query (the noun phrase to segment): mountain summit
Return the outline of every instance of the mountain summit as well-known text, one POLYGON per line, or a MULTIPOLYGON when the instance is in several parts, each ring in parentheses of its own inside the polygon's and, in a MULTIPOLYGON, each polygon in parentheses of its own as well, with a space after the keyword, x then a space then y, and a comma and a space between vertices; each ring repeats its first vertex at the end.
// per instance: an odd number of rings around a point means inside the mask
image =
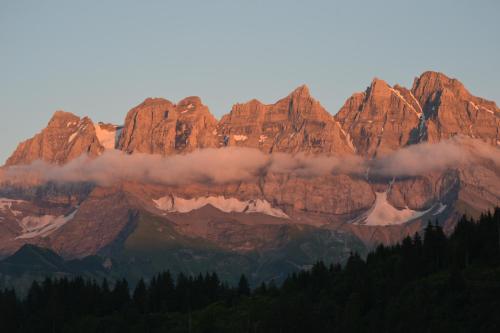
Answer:
POLYGON ((92 174, 103 180, 120 172, 124 176, 116 181, 47 182, 20 186, 7 182, 0 185, 0 256, 8 256, 27 243, 49 248, 65 259, 97 255, 128 263, 134 263, 132 271, 141 273, 182 267, 192 272, 203 272, 214 267, 230 276, 233 269, 261 279, 272 278, 320 260, 343 262, 351 251, 361 252, 379 243, 392 243, 421 230, 429 220, 439 220, 446 230, 451 230, 462 214, 477 215, 500 203, 500 175, 497 155, 500 142, 500 111, 495 103, 473 95, 457 80, 435 72, 426 72, 416 79, 411 90, 375 78, 364 91, 350 96, 335 116, 327 112, 304 84, 271 105, 255 100, 236 104, 218 122, 199 97, 189 96, 176 103, 162 98, 148 98, 128 112, 122 126, 94 122, 90 119, 58 110, 40 133, 19 144, 2 171, 39 160, 46 161, 44 168, 54 168, 51 180, 68 173, 87 174, 86 165, 92 165, 92 174), (216 182, 219 176, 234 173, 244 176, 216 182), (236 161, 241 170, 226 168, 227 160, 236 161), (396 169, 396 173, 379 172, 387 163, 396 169), (149 176, 169 176, 168 183, 149 176), (473 163, 463 162, 464 156, 473 156, 473 163), (142 176, 128 180, 128 172, 142 176), (67 164, 82 155, 91 157, 67 164), (181 175, 189 181, 179 182, 176 175, 181 175), (422 171, 418 168, 425 164, 433 166, 422 171), (448 156, 454 157, 453 163, 445 163, 448 156), (131 166, 121 165, 122 161, 132 161, 131 166), (216 168, 208 177, 204 171, 216 168), (202 176, 193 175, 191 171, 201 172, 202 176))
POLYGON ((87 154, 91 156, 96 156, 105 149, 96 134, 96 128, 92 121, 87 117, 81 118, 71 113, 62 111, 56 111, 50 120, 46 128, 32 138, 20 143, 16 150, 8 159, 6 165, 28 164, 36 160, 43 160, 52 163, 63 164, 83 154, 87 154))
POLYGON ((257 148, 265 152, 305 152, 319 154, 356 154, 369 157, 382 156, 408 145, 426 141, 435 142, 458 135, 481 139, 493 145, 500 143, 500 110, 494 102, 470 94, 463 84, 441 73, 428 71, 416 78, 411 90, 398 85, 391 86, 381 79, 375 78, 364 92, 356 93, 349 97, 335 116, 327 112, 319 102, 312 97, 306 84, 299 86, 287 96, 272 104, 264 104, 255 99, 234 105, 229 113, 217 121, 199 97, 193 96, 185 98, 176 104, 163 98, 148 98, 128 112, 122 127, 110 125, 94 124, 88 117, 80 118, 68 112, 57 111, 42 132, 21 143, 7 161, 6 165, 27 164, 39 159, 52 163, 63 164, 83 154, 97 156, 107 149, 118 149, 130 153, 134 152, 165 155, 190 152, 196 149, 236 146, 257 148))
POLYGON ((235 104, 228 115, 223 116, 218 126, 218 133, 223 145, 258 148, 266 152, 286 152, 291 153, 300 152, 345 154, 354 152, 347 137, 333 117, 310 94, 307 86, 303 85, 297 88, 286 97, 273 104, 266 105, 254 100, 241 104, 235 104))
POLYGON ((495 145, 499 142, 500 110, 496 105, 496 103, 479 97, 474 96, 466 89, 462 83, 455 79, 451 79, 442 73, 432 72, 425 72, 419 77, 415 79, 412 89, 412 93, 416 98, 421 106, 424 114, 425 122, 425 140, 432 142, 437 142, 442 139, 446 139, 459 134, 481 139, 495 145))
POLYGON ((184 98, 177 105, 165 99, 157 98, 153 99, 149 98, 128 112, 126 117, 123 131, 119 141, 118 148, 129 153, 135 152, 166 155, 191 151, 198 148, 216 147, 216 138, 214 132, 217 121, 198 96, 184 98))

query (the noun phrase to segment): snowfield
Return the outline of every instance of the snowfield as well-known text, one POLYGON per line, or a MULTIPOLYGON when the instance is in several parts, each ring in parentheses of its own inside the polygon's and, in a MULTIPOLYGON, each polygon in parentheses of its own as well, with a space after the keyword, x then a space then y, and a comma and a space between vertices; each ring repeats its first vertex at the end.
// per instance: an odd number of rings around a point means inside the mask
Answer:
POLYGON ((22 212, 15 210, 12 209, 12 204, 15 203, 22 203, 25 201, 21 200, 17 200, 5 198, 0 198, 0 211, 9 211, 15 216, 22 214, 22 212))
POLYGON ((117 132, 116 129, 112 131, 110 131, 106 129, 101 128, 101 124, 94 124, 96 135, 101 145, 106 149, 113 149, 115 148, 117 132))
POLYGON ((245 141, 249 138, 245 135, 233 135, 234 140, 238 142, 241 141, 245 141))
POLYGON ((211 205, 220 210, 227 213, 233 212, 244 213, 260 213, 281 218, 289 218, 281 209, 272 207, 270 203, 265 200, 259 199, 253 200, 241 201, 235 198, 226 198, 222 196, 215 196, 201 197, 190 199, 186 199, 174 196, 166 196, 153 201, 158 209, 168 212, 172 212, 185 213, 202 208, 207 205, 211 205))
POLYGON ((396 208, 389 203, 387 199, 387 193, 385 192, 381 193, 377 192, 376 195, 376 200, 374 205, 368 213, 365 220, 363 224, 368 225, 376 225, 380 226, 387 225, 396 225, 403 224, 417 218, 422 216, 431 210, 433 208, 423 211, 417 211, 406 208, 401 210, 396 208))
POLYGON ((59 216, 48 215, 38 216, 26 216, 20 221, 20 225, 23 230, 21 235, 15 238, 18 239, 28 239, 38 237, 44 237, 50 234, 55 231, 74 218, 78 210, 78 208, 70 214, 66 216, 63 215, 59 216))

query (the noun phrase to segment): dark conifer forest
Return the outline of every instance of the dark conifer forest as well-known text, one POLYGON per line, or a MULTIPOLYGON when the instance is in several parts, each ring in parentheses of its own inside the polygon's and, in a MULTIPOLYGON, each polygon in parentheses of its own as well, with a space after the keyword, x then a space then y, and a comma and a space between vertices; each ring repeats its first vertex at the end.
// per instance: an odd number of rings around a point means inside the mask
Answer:
POLYGON ((0 332, 7 332, 287 332, 500 332, 500 209, 484 214, 476 221, 465 217, 460 220, 452 234, 447 238, 440 226, 430 223, 422 235, 416 234, 393 246, 379 246, 365 258, 352 254, 345 266, 316 263, 312 269, 292 274, 280 286, 271 282, 251 289, 244 275, 236 286, 228 286, 214 273, 196 276, 172 275, 168 272, 160 273, 147 283, 141 280, 132 288, 124 279, 112 284, 105 280, 100 282, 82 279, 47 279, 42 282, 34 282, 25 297, 18 297, 13 289, 0 291, 0 332))

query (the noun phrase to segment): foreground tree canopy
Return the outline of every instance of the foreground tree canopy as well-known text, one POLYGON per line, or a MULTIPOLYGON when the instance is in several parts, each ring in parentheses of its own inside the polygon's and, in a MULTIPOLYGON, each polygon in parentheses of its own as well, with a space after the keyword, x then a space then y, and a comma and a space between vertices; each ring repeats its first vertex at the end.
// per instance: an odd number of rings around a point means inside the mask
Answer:
POLYGON ((12 290, 0 291, 0 320, 2 332, 325 332, 329 331, 348 332, 500 332, 500 318, 497 314, 500 304, 500 208, 493 213, 484 214, 476 221, 463 217, 450 237, 446 237, 439 225, 429 224, 422 235, 417 234, 394 246, 379 246, 364 259, 353 253, 345 266, 335 265, 327 266, 320 261, 310 270, 301 271, 288 277, 280 287, 271 282, 250 290, 246 276, 242 276, 236 287, 231 287, 220 281, 215 273, 196 276, 179 275, 175 277, 166 272, 157 275, 147 283, 141 280, 132 289, 124 279, 110 286, 106 280, 99 282, 81 279, 47 279, 40 283, 34 281, 25 298, 21 298, 12 290))

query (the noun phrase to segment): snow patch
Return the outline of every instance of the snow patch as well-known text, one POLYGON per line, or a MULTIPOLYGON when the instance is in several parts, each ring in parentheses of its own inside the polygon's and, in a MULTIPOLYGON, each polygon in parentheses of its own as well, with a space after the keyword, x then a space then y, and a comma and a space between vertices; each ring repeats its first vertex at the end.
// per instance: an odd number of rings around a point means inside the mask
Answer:
POLYGON ((260 199, 243 201, 233 198, 226 198, 222 196, 215 196, 201 197, 190 199, 186 199, 174 196, 165 196, 153 201, 157 207, 161 210, 169 212, 187 213, 201 208, 207 205, 211 205, 220 210, 227 213, 233 212, 246 213, 260 213, 281 218, 289 218, 281 209, 272 207, 272 206, 268 201, 260 199))
POLYGON ((378 191, 376 194, 376 199, 375 203, 368 213, 364 219, 364 221, 360 221, 360 224, 384 226, 385 225, 396 225, 403 224, 424 215, 433 208, 423 211, 415 211, 408 208, 402 209, 401 210, 396 208, 389 203, 387 199, 387 192, 379 193, 378 191))
POLYGON ((491 114, 495 114, 493 113, 495 112, 487 108, 481 106, 480 108, 491 114))
POLYGON ((18 216, 22 214, 22 212, 15 210, 12 209, 12 204, 15 203, 22 203, 26 201, 21 200, 17 200, 5 198, 0 198, 0 211, 10 211, 14 216, 18 216))
POLYGON ((244 141, 248 139, 249 138, 245 135, 233 135, 234 140, 237 141, 244 141))
POLYGON ((413 94, 413 93, 410 92, 410 95, 417 105, 419 107, 420 113, 424 113, 423 112, 422 108, 419 102, 415 97, 413 94))
POLYGON ((346 132, 342 127, 339 122, 336 122, 336 123, 340 130, 346 138, 347 140, 348 146, 355 152, 357 152, 357 150, 353 143, 352 139, 349 133, 346 132))
POLYGON ((94 124, 96 135, 101 145, 106 149, 113 149, 115 148, 116 140, 116 133, 117 131, 115 127, 114 130, 110 130, 103 128, 101 124, 94 124))
POLYGON ((438 215, 442 213, 447 207, 448 206, 441 203, 439 203, 439 206, 437 210, 431 215, 438 215))
POLYGON ((475 137, 473 133, 473 128, 472 130, 473 125, 471 125, 473 124, 469 125, 469 131, 472 138, 476 138, 475 137))
POLYGON ((477 110, 478 109, 479 109, 477 105, 471 101, 468 101, 471 106, 477 110))
POLYGON ((48 215, 36 216, 26 216, 20 221, 20 225, 22 229, 22 234, 15 239, 28 239, 38 237, 44 237, 50 234, 55 231, 74 218, 78 210, 78 208, 70 214, 66 216, 63 215, 59 216, 48 215))
POLYGON ((264 143, 266 141, 267 137, 266 135, 260 135, 259 138, 259 143, 264 143))
POLYGON ((73 133, 72 133, 68 139, 68 143, 71 143, 76 137, 78 133, 78 131, 77 131, 73 133))
POLYGON ((422 112, 418 112, 410 103, 409 104, 406 100, 401 94, 399 91, 390 87, 390 90, 398 97, 411 109, 420 117, 421 113, 422 112))
POLYGON ((495 114, 495 112, 494 111, 487 108, 483 106, 477 105, 471 101, 468 101, 468 102, 474 109, 479 110, 483 110, 491 114, 495 114))
POLYGON ((10 209, 12 205, 12 203, 21 202, 21 200, 16 200, 4 198, 0 198, 0 210, 4 211, 5 210, 10 209))

